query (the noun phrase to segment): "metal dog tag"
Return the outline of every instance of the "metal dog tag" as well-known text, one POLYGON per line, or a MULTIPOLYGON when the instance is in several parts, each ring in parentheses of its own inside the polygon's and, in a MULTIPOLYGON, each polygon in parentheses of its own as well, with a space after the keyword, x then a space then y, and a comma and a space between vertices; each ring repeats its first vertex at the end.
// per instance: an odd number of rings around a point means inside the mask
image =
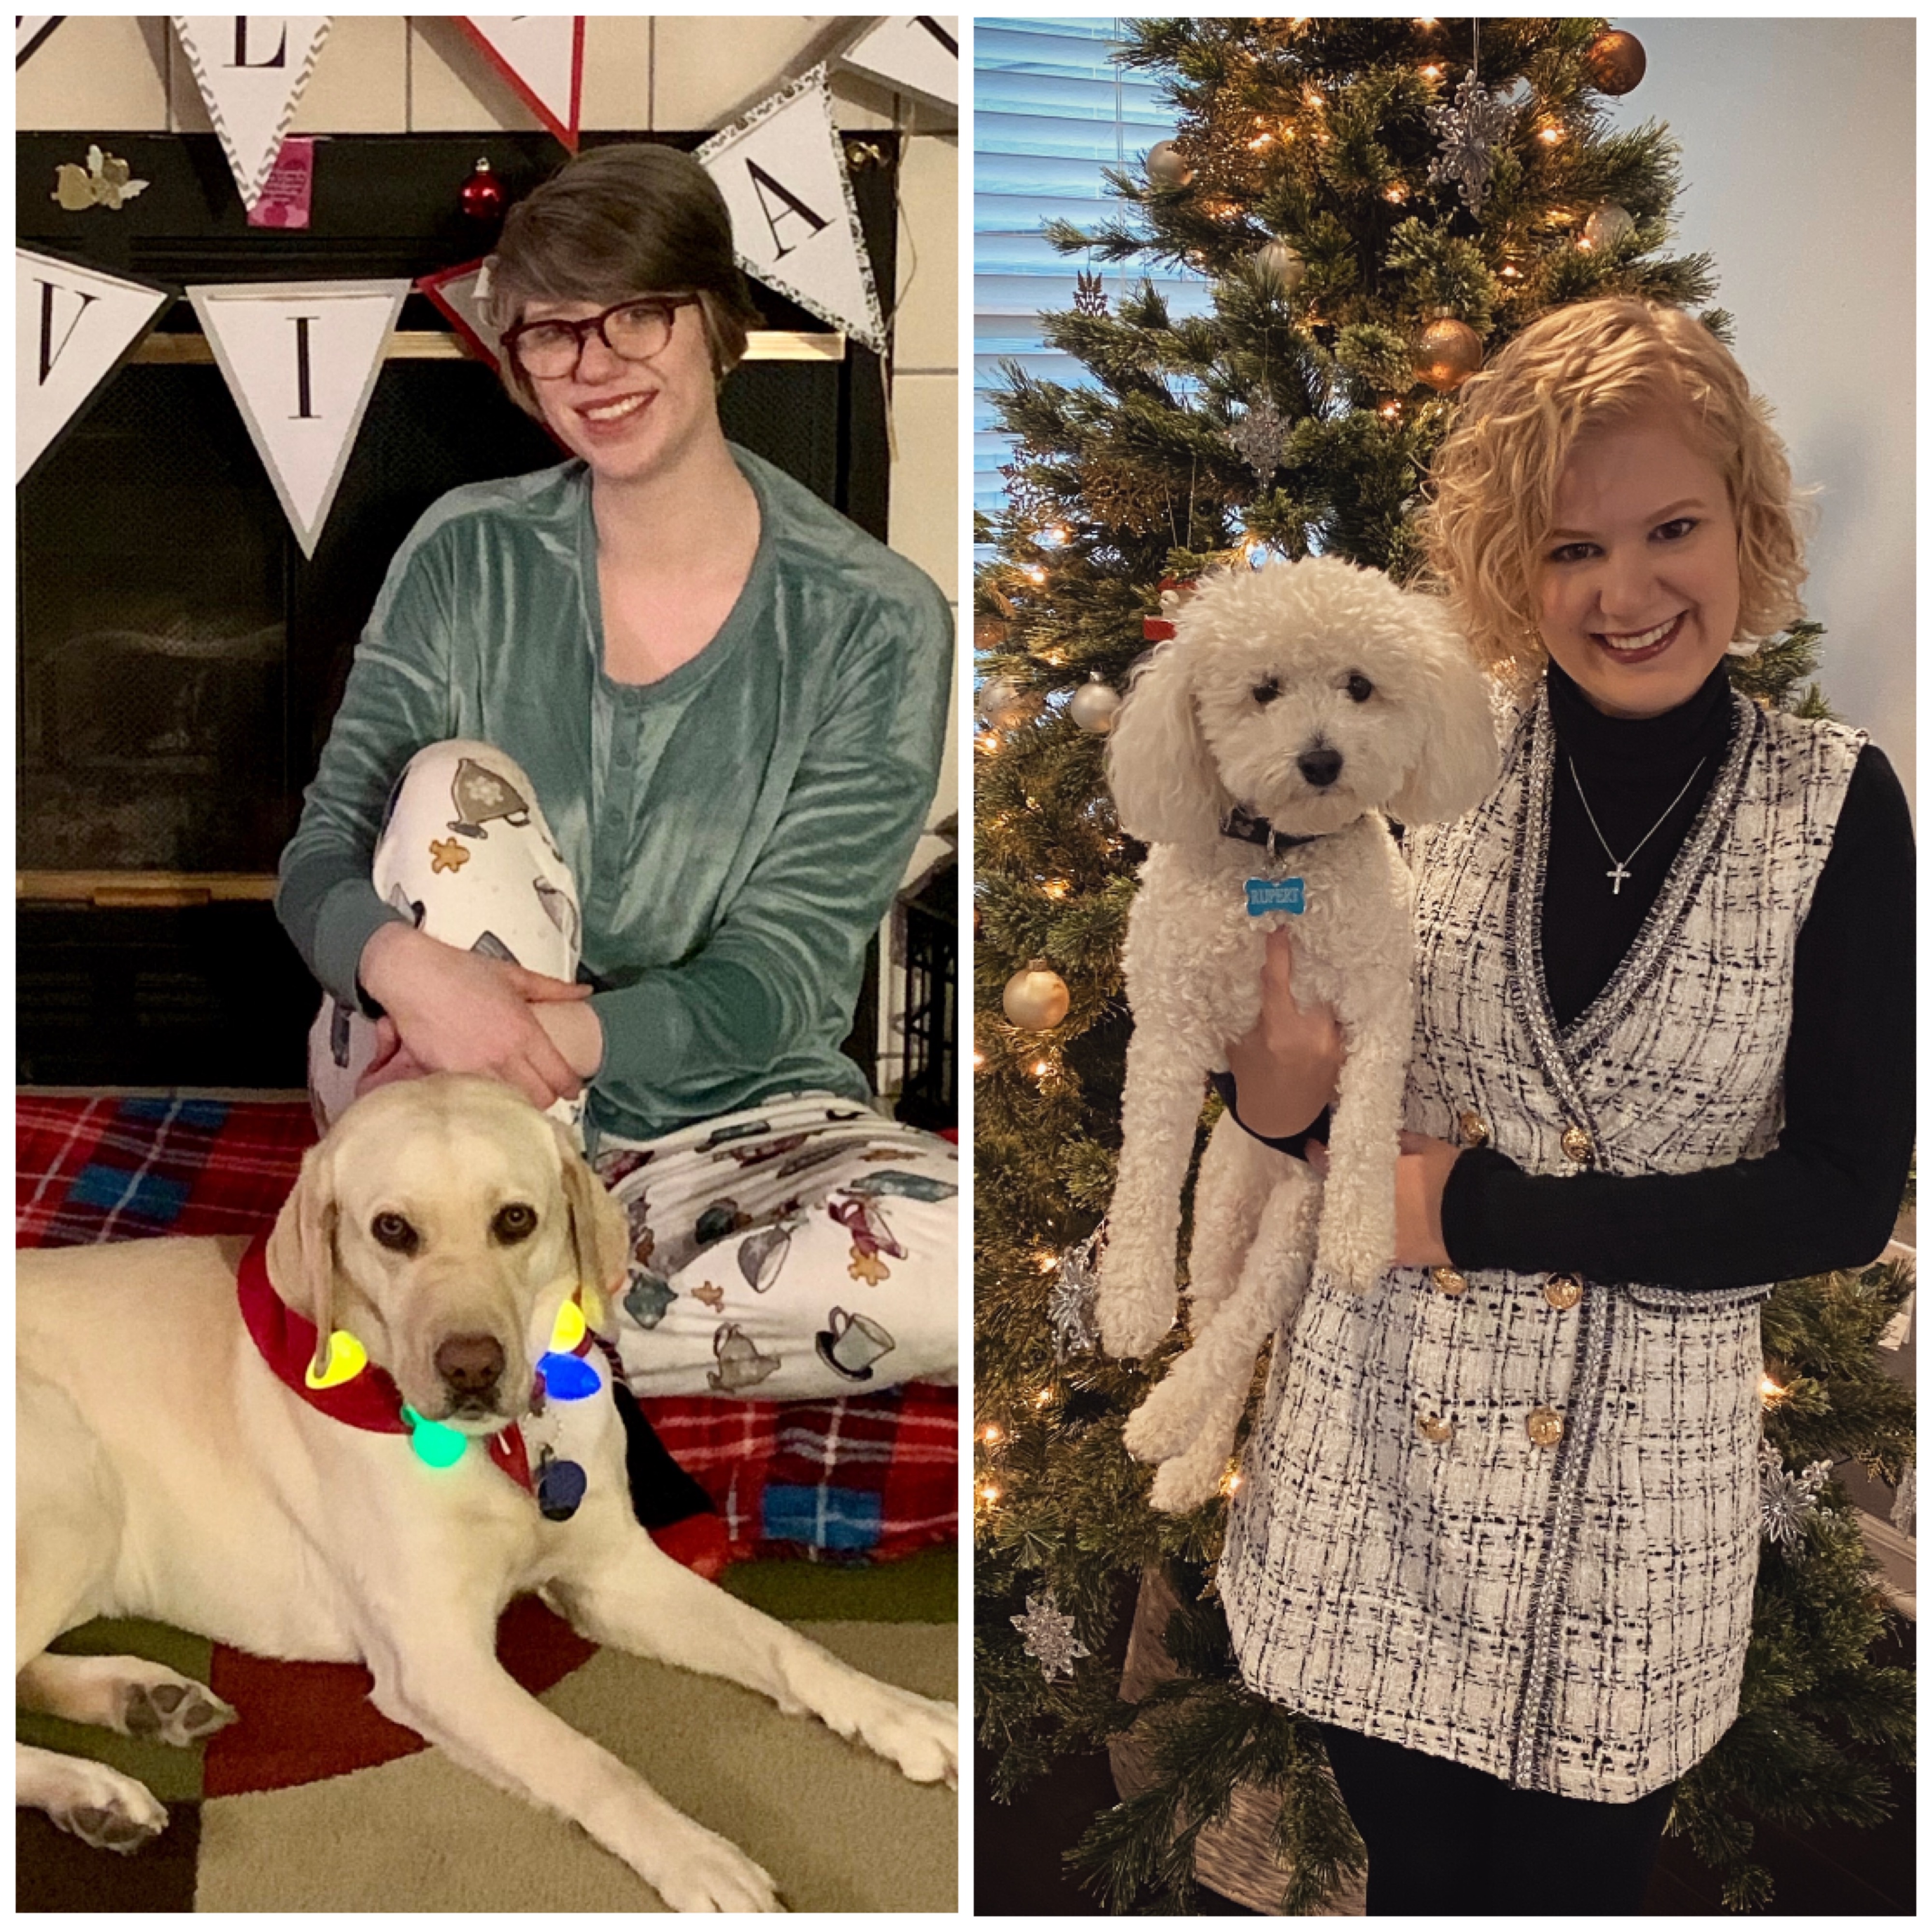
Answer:
POLYGON ((1250 917, 1259 917, 1273 910, 1299 914, 1304 911, 1304 881, 1298 877, 1276 880, 1252 878, 1246 881, 1246 908, 1250 917))

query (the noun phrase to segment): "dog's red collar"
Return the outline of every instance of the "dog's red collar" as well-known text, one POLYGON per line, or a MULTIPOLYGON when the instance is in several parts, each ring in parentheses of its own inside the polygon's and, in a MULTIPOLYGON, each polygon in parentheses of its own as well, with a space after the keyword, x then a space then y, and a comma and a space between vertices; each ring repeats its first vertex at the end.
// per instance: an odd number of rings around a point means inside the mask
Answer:
MULTIPOLYGON (((311 1407, 349 1426, 375 1432, 408 1435, 401 1393, 388 1373, 372 1362, 351 1381, 322 1389, 310 1388, 304 1378, 316 1351, 316 1327, 289 1307, 272 1286, 266 1264, 266 1234, 256 1237, 242 1258, 238 1273, 238 1298, 243 1318, 260 1354, 280 1380, 311 1407)), ((528 1457, 520 1426, 514 1424, 487 1441, 490 1460, 524 1490, 533 1492, 528 1457)))

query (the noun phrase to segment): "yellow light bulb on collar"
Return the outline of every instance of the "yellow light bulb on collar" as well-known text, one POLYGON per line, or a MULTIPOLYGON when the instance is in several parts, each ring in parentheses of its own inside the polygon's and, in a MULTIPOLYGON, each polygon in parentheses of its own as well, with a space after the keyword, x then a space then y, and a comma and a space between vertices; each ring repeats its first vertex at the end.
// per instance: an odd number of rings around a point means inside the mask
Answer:
POLYGON ((563 1353, 573 1352, 587 1331, 584 1313, 573 1300, 563 1303, 556 1318, 550 1346, 551 1351, 563 1353))
POLYGON ((339 1386, 353 1379, 368 1365, 366 1350, 355 1336, 346 1331, 334 1330, 329 1336, 327 1362, 320 1373, 312 1360, 304 1372, 304 1384, 310 1389, 320 1390, 339 1386))

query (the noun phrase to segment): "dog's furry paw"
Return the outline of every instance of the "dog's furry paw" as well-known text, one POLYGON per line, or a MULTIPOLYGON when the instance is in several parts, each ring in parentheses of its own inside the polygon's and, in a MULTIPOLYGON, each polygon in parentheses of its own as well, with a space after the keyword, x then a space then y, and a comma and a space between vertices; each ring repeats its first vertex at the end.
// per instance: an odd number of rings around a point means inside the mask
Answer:
POLYGON ((71 1789, 44 1807, 51 1821, 92 1846, 125 1855, 134 1852, 166 1828, 169 1817, 164 1806, 138 1780, 103 1766, 75 1760, 71 1789))
POLYGON ((1103 1349, 1108 1356, 1118 1359, 1138 1358, 1154 1349, 1174 1325, 1174 1310, 1171 1296, 1165 1309, 1147 1300, 1107 1294, 1103 1288, 1097 1307, 1103 1349))
POLYGON ((727 1840, 687 1819, 679 1819, 682 1829, 674 1846, 661 1847, 640 1871, 667 1906, 676 1912, 778 1912, 784 1910, 771 1876, 727 1840))
POLYGON ((1199 1508, 1216 1493, 1226 1462, 1226 1452, 1202 1454, 1204 1445, 1197 1444, 1184 1453, 1162 1462, 1157 1469, 1149 1494, 1149 1503, 1154 1509, 1166 1514, 1184 1514, 1199 1508))
POLYGON ((123 1686, 121 1727, 127 1735, 186 1748, 236 1720, 238 1713, 203 1685, 171 1672, 163 1672, 152 1682, 132 1682, 123 1686))
POLYGON ((959 1742, 958 1706, 883 1684, 878 1687, 882 1694, 876 1706, 860 1713, 856 1731, 862 1742, 915 1783, 944 1783, 956 1788, 959 1742))

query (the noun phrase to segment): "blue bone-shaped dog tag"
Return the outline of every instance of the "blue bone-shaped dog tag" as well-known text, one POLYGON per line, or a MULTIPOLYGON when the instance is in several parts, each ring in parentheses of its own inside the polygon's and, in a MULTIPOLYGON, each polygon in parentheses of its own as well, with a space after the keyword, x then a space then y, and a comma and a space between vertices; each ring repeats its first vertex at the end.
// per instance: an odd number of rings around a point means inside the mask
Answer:
POLYGON ((1299 914, 1304 911, 1304 881, 1298 877, 1275 880, 1262 878, 1250 878, 1246 881, 1246 908, 1250 917, 1259 917, 1272 910, 1299 914))

